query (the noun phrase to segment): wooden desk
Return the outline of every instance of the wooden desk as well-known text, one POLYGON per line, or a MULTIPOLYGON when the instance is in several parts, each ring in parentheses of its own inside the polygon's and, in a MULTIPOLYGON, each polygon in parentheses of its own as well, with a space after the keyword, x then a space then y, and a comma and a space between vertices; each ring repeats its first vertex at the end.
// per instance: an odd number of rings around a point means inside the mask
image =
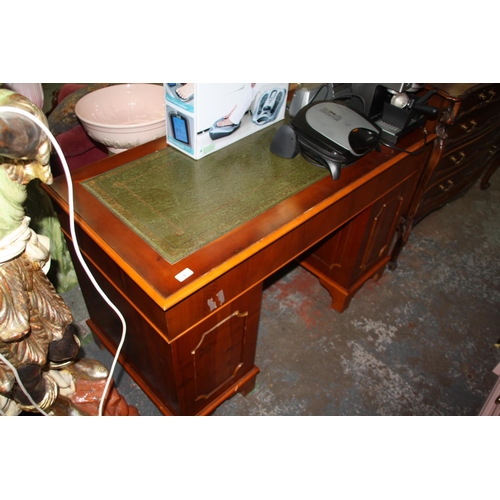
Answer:
MULTIPOLYGON (((263 280, 295 258, 318 277, 331 293, 334 307, 341 312, 365 281, 381 275, 387 263, 398 228, 402 225, 430 149, 420 131, 405 138, 398 146, 414 152, 424 150, 420 155, 410 155, 386 149, 368 155, 342 171, 340 179, 333 182, 329 174, 171 264, 83 186, 88 180, 156 152, 165 150, 165 169, 172 168, 173 162, 185 161, 193 180, 202 179, 205 158, 196 163, 167 145, 160 139, 83 168, 74 173, 75 206, 78 238, 81 250, 100 285, 125 316, 129 330, 119 361, 165 415, 206 415, 237 392, 248 393, 254 386, 258 369, 254 364, 263 280), (194 274, 181 282, 175 277, 186 268, 194 274)), ((292 161, 297 168, 317 169, 300 157, 293 160, 279 159, 269 152, 269 144, 279 124, 245 139, 211 156, 218 161, 230 157, 241 173, 241 179, 222 175, 217 181, 221 191, 239 189, 239 184, 248 185, 256 161, 266 162, 285 177, 292 161)), ((74 258, 81 286, 90 315, 89 326, 100 341, 114 354, 120 339, 121 325, 117 317, 96 292, 74 258)), ((58 177, 46 190, 54 200, 66 237, 70 240, 66 181, 58 177)))

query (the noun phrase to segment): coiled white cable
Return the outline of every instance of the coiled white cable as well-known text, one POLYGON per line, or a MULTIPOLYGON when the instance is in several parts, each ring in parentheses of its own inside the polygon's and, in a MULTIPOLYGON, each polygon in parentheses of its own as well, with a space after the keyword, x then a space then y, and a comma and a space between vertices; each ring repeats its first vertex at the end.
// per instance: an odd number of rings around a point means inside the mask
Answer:
MULTIPOLYGON (((39 126, 49 138, 61 161, 64 171, 67 184, 68 194, 68 203, 70 232, 77 257, 88 277, 96 289, 108 305, 112 308, 119 318, 122 324, 122 330, 121 339, 115 354, 99 406, 99 416, 103 416, 104 406, 117 362, 126 337, 127 327, 125 319, 121 312, 107 296, 98 284, 91 272, 81 253, 76 235, 74 215, 74 205, 73 184, 70 171, 63 153, 55 138, 46 125, 35 116, 24 110, 15 107, 7 106, 0 106, 0 112, 10 112, 22 115, 31 120, 39 126)), ((20 386, 35 407, 43 414, 48 415, 36 405, 22 384, 14 367, 0 354, 1 358, 13 371, 20 386)))

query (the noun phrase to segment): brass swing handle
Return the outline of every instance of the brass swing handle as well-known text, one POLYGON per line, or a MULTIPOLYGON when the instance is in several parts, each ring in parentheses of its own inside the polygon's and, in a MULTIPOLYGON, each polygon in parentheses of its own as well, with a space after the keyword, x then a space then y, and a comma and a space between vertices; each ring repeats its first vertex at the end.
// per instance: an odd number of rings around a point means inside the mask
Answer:
POLYGON ((448 191, 453 185, 453 181, 452 180, 448 180, 447 183, 447 185, 445 186, 442 184, 439 185, 439 188, 444 192, 448 191))
POLYGON ((483 93, 479 94, 479 98, 485 103, 488 103, 495 97, 496 93, 495 91, 491 90, 489 90, 488 94, 483 93), (489 99, 488 97, 489 94, 489 99))
POLYGON ((465 159, 466 155, 462 150, 459 154, 459 158, 458 159, 454 156, 451 156, 450 159, 455 165, 457 165, 459 164, 465 159))
POLYGON ((470 126, 465 125, 467 124, 462 124, 461 127, 466 133, 470 133, 478 125, 476 121, 475 120, 471 120, 470 122, 470 126))

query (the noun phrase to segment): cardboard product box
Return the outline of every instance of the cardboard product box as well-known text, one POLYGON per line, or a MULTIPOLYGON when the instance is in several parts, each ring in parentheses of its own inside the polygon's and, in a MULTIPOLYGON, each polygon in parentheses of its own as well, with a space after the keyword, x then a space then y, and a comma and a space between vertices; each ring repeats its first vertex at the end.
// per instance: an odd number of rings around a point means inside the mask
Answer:
POLYGON ((166 106, 166 115, 167 143, 194 158, 199 159, 284 118, 288 88, 288 83, 164 83, 166 106))

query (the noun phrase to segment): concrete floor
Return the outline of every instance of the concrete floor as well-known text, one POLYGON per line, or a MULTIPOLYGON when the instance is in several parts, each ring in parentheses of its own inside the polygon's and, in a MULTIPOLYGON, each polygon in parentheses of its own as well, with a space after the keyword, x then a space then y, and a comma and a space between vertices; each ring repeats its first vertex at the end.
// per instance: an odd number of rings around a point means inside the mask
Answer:
MULTIPOLYGON (((492 178, 489 190, 481 191, 476 183, 464 196, 430 215, 415 228, 399 259, 398 269, 386 272, 378 282, 370 281, 357 293, 346 312, 339 314, 330 308, 330 296, 314 277, 300 267, 291 266, 274 276, 266 285, 263 300, 256 359, 260 369, 255 390, 246 397, 237 394, 214 411, 215 416, 244 415, 477 415, 496 380, 492 370, 500 361, 500 352, 494 345, 500 337, 500 176, 497 172, 492 178)), ((87 314, 79 288, 62 295, 73 312, 83 344, 83 354, 111 365, 111 355, 96 346, 85 322, 87 314)), ((119 365, 114 377, 121 394, 145 416, 161 415, 158 410, 119 365)))

